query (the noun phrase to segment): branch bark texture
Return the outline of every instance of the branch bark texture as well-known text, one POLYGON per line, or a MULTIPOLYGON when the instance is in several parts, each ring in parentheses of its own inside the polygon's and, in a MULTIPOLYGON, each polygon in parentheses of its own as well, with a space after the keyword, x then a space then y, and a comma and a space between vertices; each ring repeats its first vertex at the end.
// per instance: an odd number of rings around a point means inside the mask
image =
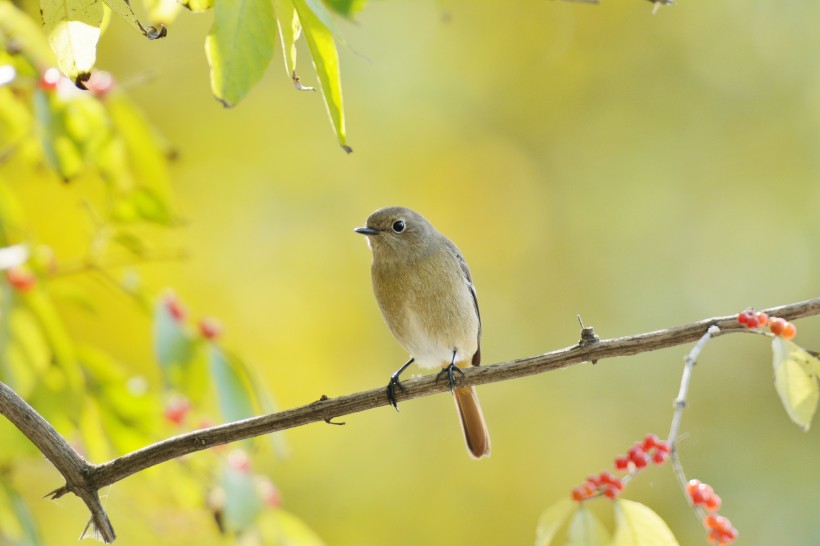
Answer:
MULTIPOLYGON (((114 531, 99 501, 98 490, 145 469, 184 455, 232 442, 389 405, 385 386, 334 398, 325 397, 304 406, 196 431, 170 438, 99 465, 88 463, 36 411, 5 385, 0 382, 0 411, 28 437, 64 476, 67 484, 51 494, 55 498, 70 492, 82 497, 92 514, 92 524, 107 543, 115 539, 114 531)), ((734 315, 716 317, 685 325, 631 336, 598 340, 588 328, 582 332, 581 341, 572 346, 542 354, 496 364, 465 369, 463 376, 458 376, 459 386, 480 385, 538 374, 584 362, 637 354, 684 344, 698 340, 714 325, 720 329, 714 336, 745 330, 734 315)), ((403 380, 404 389, 395 393, 398 402, 448 391, 448 381, 435 381, 435 375, 403 380)), ((820 297, 764 310, 767 314, 790 320, 820 314, 820 297)))

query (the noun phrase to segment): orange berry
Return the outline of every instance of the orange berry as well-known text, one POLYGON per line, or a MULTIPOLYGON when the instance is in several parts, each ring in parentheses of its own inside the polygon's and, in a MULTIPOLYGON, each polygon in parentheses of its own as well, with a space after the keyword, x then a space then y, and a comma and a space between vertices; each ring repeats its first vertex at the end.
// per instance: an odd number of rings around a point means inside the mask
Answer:
POLYGON ((766 323, 767 325, 769 319, 768 315, 764 312, 756 312, 755 317, 759 326, 766 326, 766 323))
POLYGON ((571 498, 575 501, 579 502, 583 500, 585 500, 586 496, 584 492, 580 487, 577 487, 571 490, 571 498))
POLYGON ((783 328, 782 337, 789 340, 794 338, 796 334, 796 328, 793 323, 787 321, 783 328))
POLYGON ((779 317, 772 317, 769 322, 769 327, 771 332, 776 335, 781 335, 783 332, 786 325, 786 321, 779 317))

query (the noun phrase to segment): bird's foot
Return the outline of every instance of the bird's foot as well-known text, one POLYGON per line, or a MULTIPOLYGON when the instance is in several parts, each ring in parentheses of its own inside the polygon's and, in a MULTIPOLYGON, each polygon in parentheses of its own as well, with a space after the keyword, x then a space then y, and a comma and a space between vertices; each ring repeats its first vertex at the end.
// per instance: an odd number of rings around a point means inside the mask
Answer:
POLYGON ((437 374, 436 379, 436 383, 442 376, 446 375, 448 378, 450 391, 452 392, 455 386, 455 373, 460 374, 463 378, 464 372, 460 368, 453 363, 450 363, 447 367, 443 369, 437 374))
POLYGON ((398 373, 392 375, 388 384, 386 388, 388 401, 397 411, 399 411, 396 400, 395 395, 395 390, 397 386, 400 391, 404 392, 405 390, 404 386, 400 382, 398 373))

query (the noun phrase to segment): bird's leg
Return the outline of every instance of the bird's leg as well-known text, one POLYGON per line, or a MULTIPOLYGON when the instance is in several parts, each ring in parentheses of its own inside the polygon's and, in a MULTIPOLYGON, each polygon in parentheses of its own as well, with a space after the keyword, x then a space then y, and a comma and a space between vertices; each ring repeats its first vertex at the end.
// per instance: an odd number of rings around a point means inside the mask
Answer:
POLYGON ((398 411, 397 402, 395 398, 395 387, 398 387, 401 391, 405 391, 399 379, 400 374, 409 366, 414 362, 414 358, 411 358, 393 374, 391 375, 390 380, 386 388, 388 400, 393 407, 398 411))
POLYGON ((451 393, 454 389, 455 383, 455 379, 454 375, 456 371, 463 376, 464 372, 457 366, 455 365, 455 361, 457 353, 457 349, 453 349, 452 359, 449 365, 438 373, 436 377, 437 382, 443 375, 447 375, 449 380, 449 385, 451 393))

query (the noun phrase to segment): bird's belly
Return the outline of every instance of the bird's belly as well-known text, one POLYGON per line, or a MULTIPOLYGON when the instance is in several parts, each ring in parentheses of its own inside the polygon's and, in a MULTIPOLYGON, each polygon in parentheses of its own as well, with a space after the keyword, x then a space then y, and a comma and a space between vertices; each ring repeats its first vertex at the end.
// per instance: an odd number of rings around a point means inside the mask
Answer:
POLYGON ((438 368, 447 365, 451 362, 461 363, 470 362, 477 348, 477 334, 467 335, 463 333, 435 331, 422 323, 413 312, 406 315, 405 330, 399 341, 415 360, 416 364, 421 368, 438 368), (455 350, 455 360, 452 359, 455 350))

